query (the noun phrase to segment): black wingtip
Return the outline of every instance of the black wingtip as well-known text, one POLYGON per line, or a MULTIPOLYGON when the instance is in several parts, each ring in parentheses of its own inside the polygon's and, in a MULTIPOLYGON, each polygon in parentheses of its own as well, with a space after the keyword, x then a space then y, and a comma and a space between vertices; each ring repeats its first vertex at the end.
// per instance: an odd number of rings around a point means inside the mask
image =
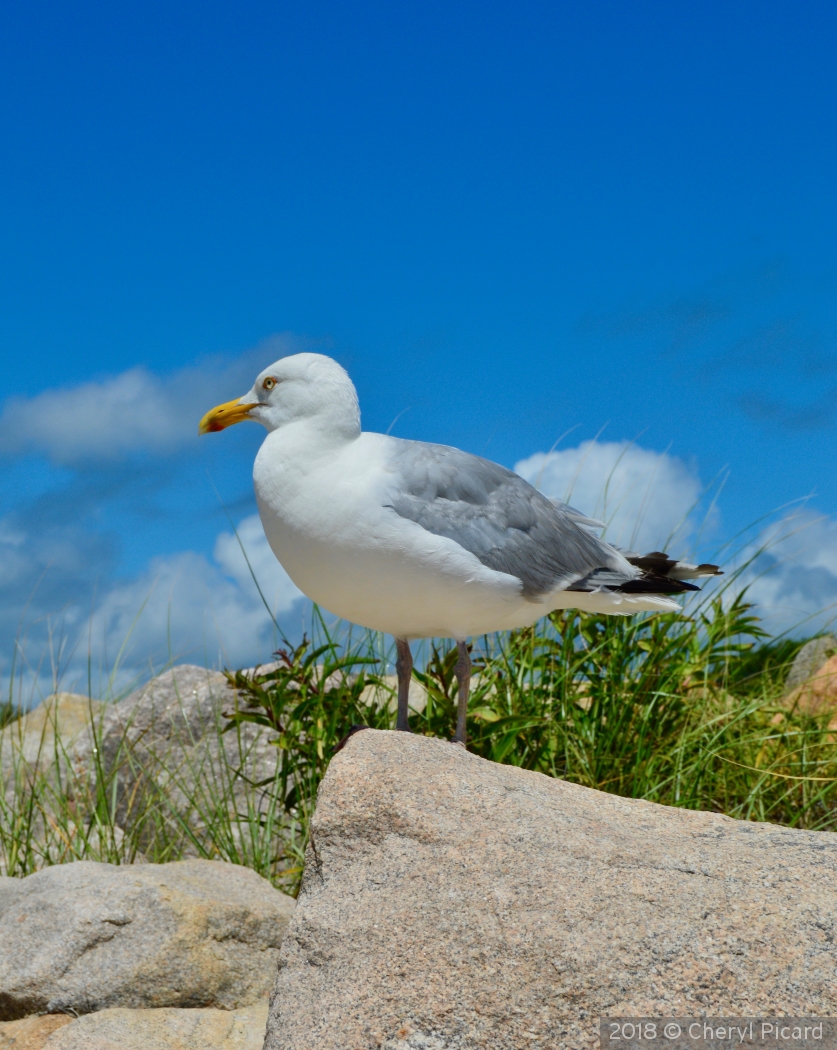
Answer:
POLYGON ((624 582, 613 590, 618 593, 651 594, 662 595, 675 594, 687 591, 700 591, 699 587, 686 581, 659 576, 648 576, 624 582))
POLYGON ((656 551, 643 555, 626 554, 626 560, 631 564, 654 577, 671 579, 694 578, 705 576, 723 575, 722 571, 717 565, 709 563, 702 563, 695 566, 672 558, 663 552, 656 551))
POLYGON ((670 570, 674 568, 677 563, 676 559, 673 559, 664 553, 655 551, 641 556, 627 556, 629 563, 644 571, 650 572, 660 576, 665 577, 670 570))

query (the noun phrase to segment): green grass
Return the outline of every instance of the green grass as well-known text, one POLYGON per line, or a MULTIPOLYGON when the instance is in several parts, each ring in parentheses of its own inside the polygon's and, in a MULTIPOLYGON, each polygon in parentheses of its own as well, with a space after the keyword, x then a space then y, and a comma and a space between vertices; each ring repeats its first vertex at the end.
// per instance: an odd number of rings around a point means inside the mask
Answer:
POLYGON ((15 722, 6 727, 0 759, 3 790, 0 794, 0 873, 22 877, 47 865, 85 859, 120 864, 140 861, 163 862, 194 856, 221 859, 250 867, 286 888, 294 888, 304 847, 298 822, 286 814, 272 782, 266 787, 251 782, 247 776, 254 741, 238 728, 229 737, 221 711, 202 739, 207 746, 194 748, 184 759, 178 749, 155 752, 130 725, 116 742, 104 737, 102 713, 91 708, 87 729, 93 745, 85 749, 86 763, 77 762, 72 744, 45 724, 35 754, 23 752, 24 739, 15 722), (182 759, 175 764, 171 756, 179 753, 182 759))
MULTIPOLYGON (((782 690, 788 666, 801 643, 766 638, 742 595, 733 601, 706 600, 689 613, 620 618, 557 612, 531 628, 480 640, 473 652, 475 669, 468 721, 469 749, 483 757, 629 797, 817 830, 837 830, 837 745, 826 714, 814 718, 782 705, 782 690)), ((314 642, 283 648, 278 668, 254 678, 230 672, 240 700, 209 729, 215 745, 183 767, 168 769, 165 756, 157 756, 152 777, 127 736, 106 761, 97 756, 92 770, 75 768, 59 737, 47 762, 27 763, 12 744, 3 753, 5 793, 0 800, 0 860, 6 874, 24 875, 44 865, 87 857, 121 864, 135 860, 164 861, 188 855, 215 857, 249 866, 291 893, 298 888, 308 827, 319 785, 337 744, 353 724, 394 728, 393 689, 384 676, 392 657, 382 637, 368 632, 335 641, 317 620, 314 642), (254 728, 268 734, 275 750, 275 769, 259 780, 247 779, 254 728)), ((414 674, 427 690, 427 705, 410 716, 414 732, 445 738, 453 735, 456 703, 455 650, 451 645, 430 646, 414 674)))
MULTIPOLYGON (((474 654, 475 671, 468 716, 469 749, 484 757, 629 797, 813 829, 837 829, 837 748, 825 714, 817 718, 786 710, 780 701, 787 667, 801 643, 767 643, 748 604, 741 598, 725 605, 718 599, 692 617, 682 614, 625 618, 558 612, 531 628, 487 639, 474 654)), ((314 650, 304 646, 283 653, 284 667, 258 681, 234 679, 243 700, 232 721, 255 719, 275 731, 288 812, 309 813, 332 748, 355 722, 388 729, 394 727, 393 707, 361 699, 365 686, 377 680, 370 673, 375 647, 359 648, 348 658, 327 645, 314 650), (322 662, 328 687, 312 669, 322 662)), ((410 718, 414 732, 450 739, 456 720, 455 648, 433 646, 423 671, 414 673, 427 690, 427 707, 410 718)))

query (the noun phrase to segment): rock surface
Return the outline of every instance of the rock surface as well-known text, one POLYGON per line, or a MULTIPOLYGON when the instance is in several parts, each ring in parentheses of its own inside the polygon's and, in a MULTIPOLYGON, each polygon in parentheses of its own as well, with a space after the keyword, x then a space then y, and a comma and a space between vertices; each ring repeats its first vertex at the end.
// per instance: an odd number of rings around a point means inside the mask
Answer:
POLYGON ((837 640, 832 635, 813 639, 803 645, 796 655, 792 664, 786 680, 785 687, 786 693, 790 693, 801 686, 817 673, 829 657, 837 652, 837 640))
MULTIPOLYGON (((834 714, 837 709, 837 656, 832 656, 807 679, 803 684, 792 691, 785 699, 785 704, 809 715, 834 714)), ((832 721, 831 728, 837 727, 832 721)))
POLYGON ((263 1002, 250 1007, 232 1011, 213 1009, 164 1009, 146 1010, 113 1008, 79 1018, 49 1037, 43 1046, 45 1050, 262 1050, 267 1014, 267 1003, 263 1002))
POLYGON ((432 1050, 598 1047, 598 1016, 689 1016, 832 1015, 837 1013, 837 836, 745 822, 613 796, 478 758, 445 741, 371 730, 356 734, 333 760, 320 790, 302 891, 283 945, 264 1050, 331 1050, 422 1047, 432 1050))
POLYGON ((98 700, 92 700, 82 694, 58 693, 48 697, 38 706, 13 721, 0 732, 0 748, 3 769, 8 770, 12 751, 21 756, 29 765, 47 766, 54 761, 56 752, 56 729, 59 742, 59 751, 71 757, 75 743, 86 733, 92 719, 98 719, 107 705, 98 700))
POLYGON ((0 1050, 42 1050, 50 1036, 60 1028, 74 1021, 72 1016, 59 1014, 32 1016, 9 1022, 0 1022, 0 1050))
POLYGON ((86 861, 46 868, 23 879, 0 878, 0 1019, 11 1020, 38 1012, 71 1012, 82 1014, 110 1007, 212 1006, 231 1009, 254 1004, 267 995, 274 978, 279 947, 295 903, 249 869, 216 861, 192 860, 161 865, 114 866, 86 861))
MULTIPOLYGON (((154 839, 174 841, 186 856, 200 855, 184 828, 201 837, 211 836, 211 828, 237 814, 268 810, 273 804, 270 793, 257 787, 275 774, 278 750, 269 742, 276 734, 249 722, 234 732, 220 733, 226 724, 223 714, 234 706, 236 698, 223 674, 190 665, 180 665, 160 675, 118 703, 105 703, 70 694, 58 694, 0 732, 0 785, 10 812, 26 806, 29 795, 40 791, 32 823, 34 850, 48 864, 78 859, 113 860, 114 848, 109 839, 100 850, 94 835, 72 843, 54 829, 67 823, 66 812, 49 813, 50 799, 72 795, 83 807, 95 800, 103 770, 109 801, 115 793, 115 836, 121 840, 124 828, 134 830, 120 856, 123 861, 141 860, 143 850, 154 848, 154 839), (41 778, 34 789, 29 786, 35 765, 41 778), (55 794, 52 788, 59 776, 64 787, 55 794)), ((241 831, 233 818, 231 834, 236 837, 241 831)), ((4 857, 0 856, 0 873, 5 871, 4 857)))
MULTIPOLYGON (((72 769, 80 752, 90 753, 90 727, 93 722, 99 723, 108 705, 80 694, 58 693, 48 697, 37 707, 15 719, 0 732, 0 791, 5 802, 4 818, 11 823, 18 817, 21 826, 28 827, 33 854, 40 857, 40 863, 57 863, 70 858, 72 852, 67 835, 67 813, 60 813, 57 820, 50 822, 43 812, 60 792, 54 791, 59 769, 65 785, 73 779, 72 769), (29 804, 34 798, 35 804, 30 811, 29 804)), ((94 830, 85 837, 91 859, 100 859, 108 844, 94 830)), ((9 853, 0 849, 0 875, 6 875, 9 853)), ((122 828, 115 827, 112 838, 122 840, 122 828)))
MULTIPOLYGON (((161 813, 159 801, 164 800, 174 834, 184 820, 199 834, 213 817, 213 807, 219 804, 231 812, 247 811, 250 805, 270 806, 268 792, 253 791, 249 784, 263 782, 275 773, 278 750, 268 742, 275 735, 251 722, 223 736, 218 731, 225 723, 222 713, 234 707, 235 696, 222 673, 184 664, 166 671, 118 703, 108 705, 99 724, 100 763, 117 785, 116 823, 127 827, 136 813, 144 811, 147 801, 161 813)), ((93 742, 89 733, 75 748, 76 768, 93 774, 93 742)), ((141 835, 140 846, 148 845, 141 835)))
MULTIPOLYGON (((414 711, 423 712, 427 703, 427 691, 422 684, 413 678, 410 682, 408 697, 409 708, 414 711)), ((392 711, 397 711, 397 700, 398 680, 396 675, 384 675, 380 677, 390 693, 389 705, 392 711)), ((379 691, 373 686, 367 686, 362 695, 363 700, 372 700, 379 691)), ((476 674, 472 680, 477 681, 476 674)))

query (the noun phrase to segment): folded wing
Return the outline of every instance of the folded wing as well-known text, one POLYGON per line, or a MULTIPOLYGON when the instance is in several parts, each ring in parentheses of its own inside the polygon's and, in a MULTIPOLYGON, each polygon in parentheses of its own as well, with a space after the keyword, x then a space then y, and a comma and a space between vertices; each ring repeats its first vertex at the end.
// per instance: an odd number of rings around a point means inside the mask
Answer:
POLYGON ((630 552, 624 554, 588 530, 602 524, 559 501, 549 500, 513 471, 492 462, 451 447, 392 439, 389 465, 391 482, 387 506, 401 517, 413 521, 432 534, 450 538, 490 568, 519 578, 524 596, 534 601, 556 590, 590 591, 605 590, 626 593, 668 594, 698 589, 687 580, 719 571, 716 566, 691 566, 655 552, 643 558, 630 552))

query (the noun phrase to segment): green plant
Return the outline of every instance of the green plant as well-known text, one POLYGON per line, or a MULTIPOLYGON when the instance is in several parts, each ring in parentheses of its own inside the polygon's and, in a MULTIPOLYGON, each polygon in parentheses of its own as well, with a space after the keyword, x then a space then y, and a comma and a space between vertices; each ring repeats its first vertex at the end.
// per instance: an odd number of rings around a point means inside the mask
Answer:
POLYGON ((358 723, 377 728, 391 728, 394 722, 390 703, 392 691, 381 677, 367 670, 381 662, 374 652, 374 637, 369 635, 362 650, 341 652, 340 646, 330 639, 314 648, 306 637, 298 646, 287 645, 277 652, 277 666, 261 676, 230 672, 228 678, 239 699, 235 709, 228 713, 227 732, 249 722, 266 727, 276 734, 273 741, 278 753, 276 776, 277 794, 286 813, 307 826, 319 785, 338 742, 358 723))
POLYGON ((159 863, 191 856, 221 859, 249 866, 285 889, 293 889, 299 879, 296 869, 288 873, 288 857, 301 857, 297 825, 287 818, 272 777, 266 785, 256 785, 247 776, 257 739, 248 732, 224 733, 226 723, 220 712, 199 741, 183 735, 168 738, 166 747, 155 749, 130 722, 105 735, 104 714, 91 706, 89 720, 82 734, 83 761, 78 760, 75 745, 62 735, 57 706, 44 721, 38 740, 25 733, 25 720, 10 723, 3 734, 0 749, 0 873, 22 877, 46 865, 90 858, 120 865, 142 859, 159 863))
MULTIPOLYGON (((490 760, 509 763, 613 793, 680 806, 711 809, 747 819, 772 820, 800 827, 837 829, 837 754, 827 717, 805 717, 781 705, 782 658, 794 649, 760 644, 766 636, 742 593, 733 600, 711 599, 694 612, 630 618, 596 616, 570 611, 555 613, 532 627, 484 640, 474 656, 474 676, 468 718, 469 749, 490 760)), ((347 669, 372 660, 378 640, 368 636, 358 649, 338 657, 333 641, 322 647, 284 650, 280 666, 265 676, 232 678, 245 702, 231 721, 249 718, 274 729, 283 755, 282 793, 304 832, 329 755, 354 721, 382 729, 394 727, 392 685, 376 675, 346 673, 347 669)), ((432 645, 423 668, 413 672, 425 691, 426 703, 410 715, 414 732, 450 739, 456 718, 455 648, 432 645)))
MULTIPOLYGON (((704 600, 689 612, 626 619, 559 611, 529 628, 480 640, 474 648, 474 675, 468 719, 469 749, 481 756, 620 795, 805 828, 837 831, 837 729, 828 724, 835 712, 810 715, 793 708, 782 697, 786 667, 800 643, 766 638, 743 593, 704 600)), ((235 698, 207 729, 203 746, 189 746, 178 761, 155 751, 130 723, 105 740, 102 713, 89 712, 90 761, 78 766, 58 727, 43 733, 37 755, 25 753, 16 721, 4 727, 0 752, 0 862, 4 874, 23 875, 49 864, 84 858, 123 863, 142 858, 157 862, 197 855, 248 865, 290 893, 297 890, 316 792, 339 742, 355 723, 387 730, 395 726, 394 679, 384 674, 393 657, 381 636, 367 632, 336 639, 315 619, 315 640, 280 649, 277 664, 257 674, 229 672, 235 698), (253 775, 257 733, 267 734, 275 756, 267 774, 253 775)), ((455 649, 438 643, 417 658, 414 674, 426 698, 410 715, 414 732, 449 739, 453 732, 456 706, 455 649)))

